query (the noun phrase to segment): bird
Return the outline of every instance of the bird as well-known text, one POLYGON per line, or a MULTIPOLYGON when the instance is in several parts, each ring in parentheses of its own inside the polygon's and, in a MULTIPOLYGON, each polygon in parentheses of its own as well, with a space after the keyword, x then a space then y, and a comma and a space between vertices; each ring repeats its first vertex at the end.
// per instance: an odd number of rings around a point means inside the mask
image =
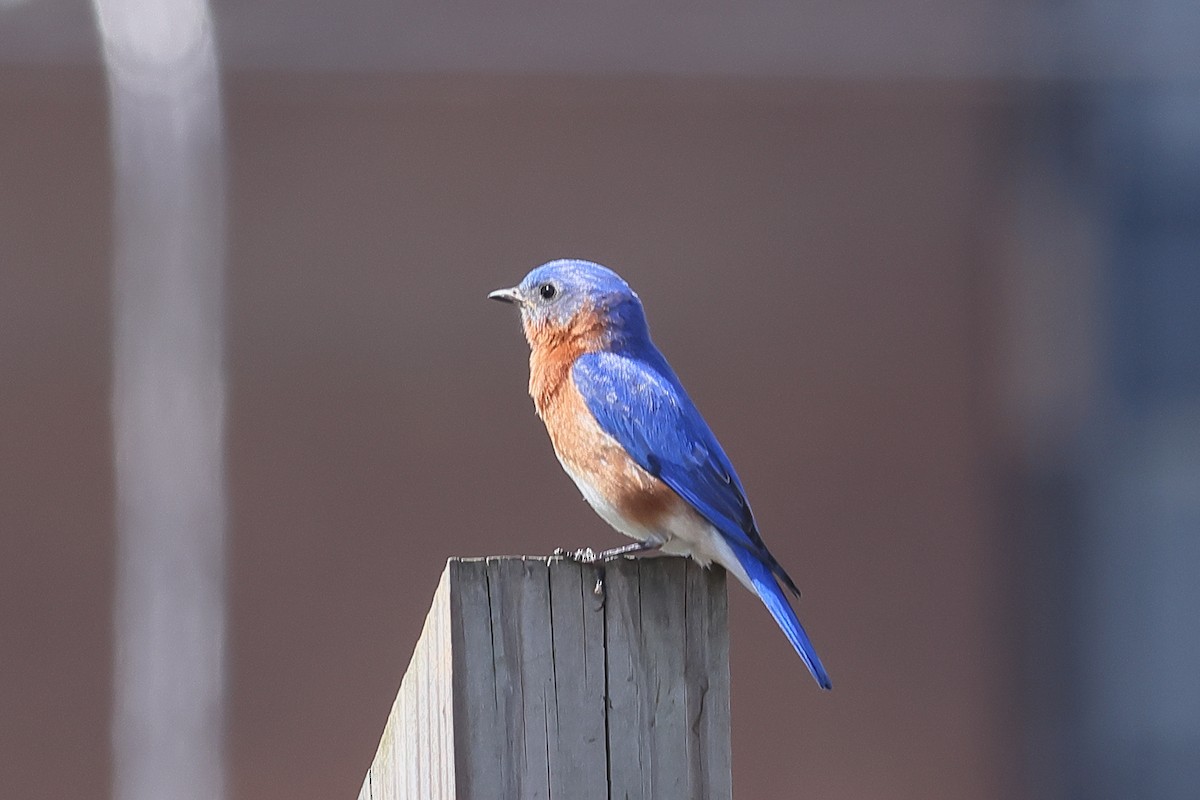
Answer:
POLYGON ((529 392, 561 465, 599 516, 634 543, 596 553, 588 547, 568 554, 579 561, 600 563, 627 554, 656 551, 670 555, 689 556, 706 568, 716 562, 759 597, 821 688, 829 690, 832 682, 783 589, 799 597, 799 588, 765 545, 740 480, 726 454, 664 356, 652 341, 641 299, 617 273, 595 262, 561 258, 534 268, 516 286, 492 291, 487 298, 519 306, 522 327, 530 349, 529 392))

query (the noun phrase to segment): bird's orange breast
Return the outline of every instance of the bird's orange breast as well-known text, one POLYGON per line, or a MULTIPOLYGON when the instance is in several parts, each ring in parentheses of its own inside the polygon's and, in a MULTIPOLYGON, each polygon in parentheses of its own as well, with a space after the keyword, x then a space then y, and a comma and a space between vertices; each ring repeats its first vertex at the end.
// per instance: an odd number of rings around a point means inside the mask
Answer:
POLYGON ((540 337, 531 336, 530 391, 538 414, 545 424, 557 456, 576 480, 586 482, 592 494, 602 499, 623 517, 639 527, 653 528, 668 515, 676 512, 684 501, 667 485, 643 469, 632 459, 619 442, 599 426, 573 381, 570 372, 576 358, 590 350, 587 336, 555 337, 544 335, 540 337))

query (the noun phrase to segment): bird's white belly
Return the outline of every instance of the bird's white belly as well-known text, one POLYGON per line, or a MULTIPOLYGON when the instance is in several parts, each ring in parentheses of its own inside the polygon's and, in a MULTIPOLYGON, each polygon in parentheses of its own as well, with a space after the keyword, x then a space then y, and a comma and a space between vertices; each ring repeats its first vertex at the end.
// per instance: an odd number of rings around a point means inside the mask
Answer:
POLYGON ((647 527, 627 517, 602 494, 583 472, 575 470, 560 458, 565 472, 571 477, 590 506, 612 527, 626 536, 639 541, 651 541, 661 546, 661 553, 690 557, 706 568, 713 562, 720 564, 748 588, 754 590, 746 572, 719 531, 681 498, 677 510, 665 516, 654 527, 647 527))
POLYGON ((616 530, 629 537, 639 541, 652 540, 661 544, 664 540, 664 534, 656 529, 645 527, 630 519, 620 512, 588 478, 584 473, 573 468, 565 461, 560 459, 565 472, 570 476, 580 490, 584 498, 597 514, 616 530))

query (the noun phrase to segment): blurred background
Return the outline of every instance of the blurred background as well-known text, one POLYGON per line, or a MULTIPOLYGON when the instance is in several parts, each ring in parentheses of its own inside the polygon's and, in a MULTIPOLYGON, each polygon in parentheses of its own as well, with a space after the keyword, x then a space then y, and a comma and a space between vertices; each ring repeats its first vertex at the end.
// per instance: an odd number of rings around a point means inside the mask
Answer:
MULTIPOLYGON (((169 173, 167 199, 199 191, 217 211, 171 257, 211 278, 176 308, 208 308, 224 358, 224 453, 213 496, 227 630, 221 723, 227 797, 245 800, 355 797, 447 556, 548 552, 558 546, 620 544, 561 472, 525 392, 526 350, 514 313, 483 298, 552 257, 587 257, 618 269, 642 295, 654 334, 738 466, 769 544, 806 592, 798 607, 837 686, 821 694, 754 598, 731 587, 734 783, 737 798, 1196 798, 1200 785, 1200 10, 1193 0, 659 3, 228 2, 106 3, 132 20, 131 41, 186 29, 220 58, 182 82, 119 68, 86 2, 0 0, 0 794, 7 798, 112 797, 118 530, 114 418, 120 399, 118 266, 156 233, 126 187, 169 173), (204 113, 151 116, 174 149, 119 136, 138 127, 137 94, 192 97, 206 80, 204 113)), ((187 61, 191 39, 159 62, 187 61)))

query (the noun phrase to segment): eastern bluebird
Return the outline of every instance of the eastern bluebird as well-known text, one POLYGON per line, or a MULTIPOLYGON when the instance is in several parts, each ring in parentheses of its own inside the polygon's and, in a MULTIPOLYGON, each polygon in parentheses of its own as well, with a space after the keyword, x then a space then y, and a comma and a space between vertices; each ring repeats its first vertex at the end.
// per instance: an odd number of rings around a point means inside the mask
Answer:
POLYGON ((763 543, 740 481, 724 452, 667 362, 651 340, 640 298, 617 274, 598 264, 577 260, 556 260, 532 270, 517 287, 494 291, 487 297, 519 305, 525 335, 531 348, 529 391, 549 434, 558 459, 594 510, 613 527, 637 542, 596 555, 587 549, 575 555, 589 561, 632 552, 658 550, 664 553, 690 556, 705 567, 716 561, 761 599, 821 687, 831 689, 830 679, 779 583, 799 597, 797 586, 763 543))

